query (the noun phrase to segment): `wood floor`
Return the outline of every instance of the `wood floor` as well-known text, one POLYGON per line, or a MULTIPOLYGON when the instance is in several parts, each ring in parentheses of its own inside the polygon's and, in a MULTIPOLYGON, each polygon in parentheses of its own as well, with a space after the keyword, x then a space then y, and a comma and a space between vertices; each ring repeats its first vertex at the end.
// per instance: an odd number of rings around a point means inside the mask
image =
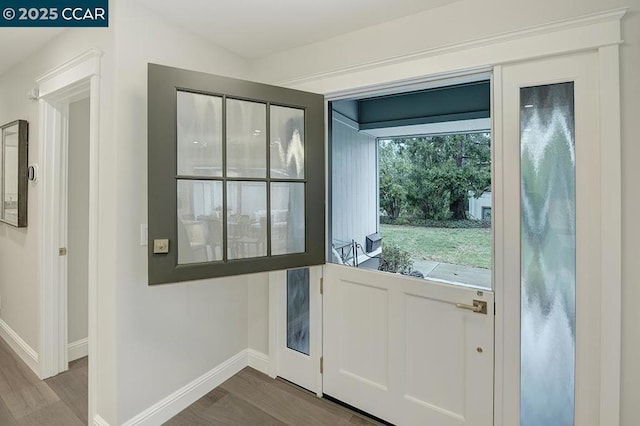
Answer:
POLYGON ((169 426, 196 426, 213 425, 236 426, 259 425, 331 426, 344 425, 380 425, 374 421, 330 401, 318 398, 310 393, 282 380, 274 380, 263 374, 250 368, 246 368, 187 408, 164 425, 169 426))
POLYGON ((61 426, 79 426, 87 424, 87 386, 86 377, 87 365, 86 358, 77 361, 70 364, 71 370, 47 381, 41 381, 17 356, 1 338, 0 341, 0 426, 40 426, 44 425, 61 426))
MULTIPOLYGON (((246 368, 200 399, 165 424, 171 426, 193 426, 208 425, 233 426, 262 425, 319 425, 379 425, 372 420, 332 402, 322 399, 285 381, 275 380, 250 368, 246 368)), ((42 381, 23 363, 0 337, 0 426, 78 426, 87 424, 87 357, 70 363, 70 370, 55 377, 42 381)))

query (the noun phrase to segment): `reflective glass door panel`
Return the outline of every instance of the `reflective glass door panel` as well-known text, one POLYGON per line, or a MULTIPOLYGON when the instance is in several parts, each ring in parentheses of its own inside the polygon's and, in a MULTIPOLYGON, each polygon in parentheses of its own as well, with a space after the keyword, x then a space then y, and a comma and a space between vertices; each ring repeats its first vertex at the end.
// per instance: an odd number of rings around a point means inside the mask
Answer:
POLYGON ((521 369, 520 426, 556 425, 569 426, 574 425, 576 321, 575 307, 576 281, 576 199, 574 109, 574 82, 520 88, 521 210, 521 369))

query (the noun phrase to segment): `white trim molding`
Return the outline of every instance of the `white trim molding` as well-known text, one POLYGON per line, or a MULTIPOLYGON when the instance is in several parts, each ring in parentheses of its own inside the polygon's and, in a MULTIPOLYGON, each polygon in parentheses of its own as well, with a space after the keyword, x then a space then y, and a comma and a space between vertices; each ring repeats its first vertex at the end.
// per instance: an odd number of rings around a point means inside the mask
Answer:
POLYGON ((247 349, 248 361, 248 366, 266 375, 270 375, 270 360, 269 355, 259 351, 252 349, 247 349))
POLYGON ((621 365, 622 260, 622 194, 621 121, 619 48, 616 44, 599 48, 600 101, 601 181, 601 205, 606 207, 601 210, 601 242, 602 246, 601 265, 601 328, 600 332, 601 346, 600 360, 601 364, 600 379, 600 425, 618 425, 620 421, 621 365))
POLYGON ((153 426, 162 424, 170 419, 209 392, 214 389, 249 365, 250 356, 249 354, 250 350, 245 349, 186 385, 124 423, 123 426, 153 426))
POLYGON ((100 416, 98 415, 96 415, 93 419, 93 426, 110 426, 109 423, 100 416))
POLYGON ((388 86, 391 81, 399 91, 405 84, 412 84, 412 80, 426 81, 425 75, 429 74, 431 81, 443 78, 449 79, 463 69, 467 73, 474 70, 486 70, 494 65, 586 50, 594 50, 604 46, 622 44, 620 22, 628 9, 617 9, 610 11, 563 20, 495 35, 425 50, 397 57, 392 57, 320 73, 301 76, 274 83, 291 88, 325 94, 328 99, 346 98, 357 94, 377 92, 388 86))
POLYGON ((25 363, 37 376, 38 372, 38 353, 15 332, 4 320, 0 319, 0 336, 25 363))
POLYGON ((88 338, 85 338, 69 343, 67 347, 68 355, 68 360, 69 362, 88 356, 88 338))
POLYGON ((55 92, 60 92, 55 95, 66 95, 66 91, 73 88, 77 83, 96 75, 100 75, 100 64, 103 53, 97 49, 89 49, 89 50, 66 62, 36 79, 40 98, 47 96, 55 92), (60 93, 61 89, 64 93, 60 93))

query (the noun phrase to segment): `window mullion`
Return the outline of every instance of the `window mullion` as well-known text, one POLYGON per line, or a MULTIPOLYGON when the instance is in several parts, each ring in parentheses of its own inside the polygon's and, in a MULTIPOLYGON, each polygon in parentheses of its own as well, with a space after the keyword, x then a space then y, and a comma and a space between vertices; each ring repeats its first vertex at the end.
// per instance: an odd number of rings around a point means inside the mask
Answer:
POLYGON ((271 147, 270 143, 271 139, 271 124, 270 120, 271 104, 267 102, 266 113, 266 148, 267 146, 266 153, 266 221, 267 255, 269 258, 272 254, 271 239, 271 147))
POLYGON ((222 177, 223 185, 222 194, 223 198, 222 203, 222 246, 223 252, 222 257, 224 263, 228 260, 228 238, 227 231, 228 233, 227 214, 227 197, 228 193, 227 188, 227 115, 227 96, 223 94, 222 111, 222 177))

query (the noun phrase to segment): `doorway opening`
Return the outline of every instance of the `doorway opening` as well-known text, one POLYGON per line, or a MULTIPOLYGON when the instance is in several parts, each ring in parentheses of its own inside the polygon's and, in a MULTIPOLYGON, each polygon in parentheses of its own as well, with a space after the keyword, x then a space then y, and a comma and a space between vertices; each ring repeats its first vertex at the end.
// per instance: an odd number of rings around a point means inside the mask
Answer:
POLYGON ((66 292, 66 312, 61 311, 62 323, 66 323, 66 334, 64 329, 60 341, 66 341, 66 345, 62 345, 61 351, 66 353, 61 356, 61 370, 59 374, 46 380, 47 384, 52 388, 81 421, 88 422, 88 375, 89 329, 88 306, 89 254, 89 150, 90 128, 90 98, 83 94, 73 98, 63 106, 66 117, 66 135, 63 139, 61 154, 61 190, 60 214, 61 218, 60 241, 60 287, 63 305, 66 292))
POLYGON ((89 147, 90 103, 89 97, 69 104, 69 130, 67 160, 67 236, 66 240, 67 258, 67 321, 68 361, 72 362, 82 358, 88 356, 88 277, 89 219, 88 215, 89 207, 89 147))
POLYGON ((399 93, 373 94, 330 102, 330 166, 328 260, 324 276, 323 315, 323 393, 395 424, 458 424, 491 425, 493 418, 493 391, 494 309, 492 285, 492 221, 487 210, 483 219, 481 204, 491 209, 492 159, 491 126, 491 74, 473 75, 454 81, 441 81, 399 93))

